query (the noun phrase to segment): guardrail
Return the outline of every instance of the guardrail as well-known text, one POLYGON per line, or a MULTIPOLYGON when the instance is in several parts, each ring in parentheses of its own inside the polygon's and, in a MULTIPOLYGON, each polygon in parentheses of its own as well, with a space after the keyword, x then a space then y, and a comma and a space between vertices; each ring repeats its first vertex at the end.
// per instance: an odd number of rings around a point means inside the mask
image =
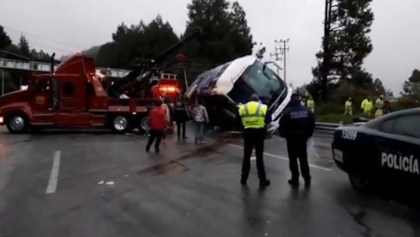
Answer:
MULTIPOLYGON (((333 135, 335 129, 342 125, 343 124, 337 123, 330 123, 318 122, 316 123, 315 132, 324 134, 333 135)), ((226 131, 222 133, 221 138, 224 139, 236 137, 240 137, 242 133, 237 131, 226 131)), ((274 135, 278 135, 278 132, 276 131, 272 134, 274 135)))
POLYGON ((316 124, 315 131, 320 133, 333 134, 336 128, 337 128, 342 125, 338 123, 331 123, 317 122, 316 124))

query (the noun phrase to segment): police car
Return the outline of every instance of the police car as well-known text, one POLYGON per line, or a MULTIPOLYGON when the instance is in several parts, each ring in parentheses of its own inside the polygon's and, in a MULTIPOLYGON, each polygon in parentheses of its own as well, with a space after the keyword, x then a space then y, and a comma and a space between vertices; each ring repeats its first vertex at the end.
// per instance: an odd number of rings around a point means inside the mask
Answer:
POLYGON ((367 191, 373 188, 384 187, 412 188, 418 193, 420 184, 420 108, 415 108, 394 112, 359 125, 342 126, 336 129, 332 144, 332 151, 334 160, 338 167, 348 174, 351 183, 354 188, 359 191, 367 191))

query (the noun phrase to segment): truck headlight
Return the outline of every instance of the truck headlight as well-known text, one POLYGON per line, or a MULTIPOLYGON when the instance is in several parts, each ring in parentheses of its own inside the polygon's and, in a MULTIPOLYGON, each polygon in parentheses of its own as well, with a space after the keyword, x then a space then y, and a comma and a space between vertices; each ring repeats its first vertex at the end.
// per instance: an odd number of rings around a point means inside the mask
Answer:
POLYGON ((3 123, 4 123, 4 119, 1 115, 0 117, 0 124, 3 123))

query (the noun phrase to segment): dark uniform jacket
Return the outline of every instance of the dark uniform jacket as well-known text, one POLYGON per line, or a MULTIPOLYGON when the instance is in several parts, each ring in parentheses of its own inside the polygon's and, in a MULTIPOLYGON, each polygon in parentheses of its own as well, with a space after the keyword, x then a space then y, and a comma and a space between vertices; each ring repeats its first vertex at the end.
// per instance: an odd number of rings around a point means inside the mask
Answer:
POLYGON ((175 103, 174 114, 174 120, 177 122, 186 122, 189 118, 189 114, 188 109, 185 102, 177 102, 175 103))
POLYGON ((310 109, 306 107, 301 105, 299 101, 292 101, 289 105, 285 110, 280 120, 279 125, 279 130, 280 136, 287 139, 291 138, 292 139, 306 139, 310 138, 313 134, 315 127, 315 119, 314 115, 310 109))

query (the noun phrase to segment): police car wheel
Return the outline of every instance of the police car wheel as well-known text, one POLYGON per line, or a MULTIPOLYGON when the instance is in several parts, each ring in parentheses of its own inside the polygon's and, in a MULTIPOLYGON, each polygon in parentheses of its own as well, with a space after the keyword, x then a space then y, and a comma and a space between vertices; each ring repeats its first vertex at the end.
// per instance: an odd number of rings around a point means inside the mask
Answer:
POLYGON ((371 183, 368 179, 364 178, 359 175, 351 173, 349 175, 350 182, 352 186, 356 191, 365 193, 369 191, 371 191, 371 183))

